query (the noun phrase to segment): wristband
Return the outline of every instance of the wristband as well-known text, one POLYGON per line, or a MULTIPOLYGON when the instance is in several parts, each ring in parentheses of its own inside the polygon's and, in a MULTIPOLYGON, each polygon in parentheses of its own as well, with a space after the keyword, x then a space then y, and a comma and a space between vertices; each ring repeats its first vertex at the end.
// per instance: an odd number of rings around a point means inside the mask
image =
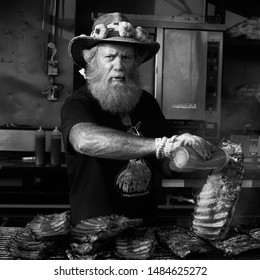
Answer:
POLYGON ((156 138, 155 140, 156 152, 156 157, 159 159, 166 157, 170 157, 174 149, 174 145, 175 139, 178 137, 175 135, 170 138, 164 137, 160 138, 156 138))
POLYGON ((164 153, 164 149, 166 142, 169 139, 166 137, 162 137, 164 138, 156 138, 155 141, 156 151, 156 155, 157 159, 159 159, 165 157, 164 153))

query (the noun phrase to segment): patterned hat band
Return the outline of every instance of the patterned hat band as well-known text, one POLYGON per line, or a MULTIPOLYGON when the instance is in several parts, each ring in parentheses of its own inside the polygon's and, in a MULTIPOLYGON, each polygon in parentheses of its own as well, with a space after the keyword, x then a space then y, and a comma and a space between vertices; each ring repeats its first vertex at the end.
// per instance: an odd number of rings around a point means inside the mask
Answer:
POLYGON ((140 42, 150 42, 149 35, 148 31, 139 26, 135 28, 133 27, 131 23, 124 21, 120 22, 114 22, 106 26, 105 24, 100 24, 96 25, 94 29, 91 33, 90 36, 97 39, 103 39, 115 37, 130 38, 134 39, 140 42))

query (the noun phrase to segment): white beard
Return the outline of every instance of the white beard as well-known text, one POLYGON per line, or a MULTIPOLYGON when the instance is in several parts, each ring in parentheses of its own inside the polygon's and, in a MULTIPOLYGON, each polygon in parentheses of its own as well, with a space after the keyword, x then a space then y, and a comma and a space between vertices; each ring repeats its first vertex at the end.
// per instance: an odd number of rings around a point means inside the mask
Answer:
POLYGON ((134 72, 131 78, 129 77, 125 78, 125 82, 112 84, 106 77, 103 77, 102 73, 95 71, 87 71, 87 77, 88 87, 92 94, 98 101, 103 110, 113 113, 126 114, 132 111, 136 106, 142 94, 142 91, 139 86, 137 75, 137 71, 134 72))

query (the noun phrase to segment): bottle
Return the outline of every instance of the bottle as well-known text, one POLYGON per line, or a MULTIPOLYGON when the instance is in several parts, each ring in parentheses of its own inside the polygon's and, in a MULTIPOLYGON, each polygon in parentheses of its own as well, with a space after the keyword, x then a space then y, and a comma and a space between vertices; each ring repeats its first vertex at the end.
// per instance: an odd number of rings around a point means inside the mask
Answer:
POLYGON ((257 161, 258 153, 258 136, 253 129, 252 125, 248 123, 248 124, 245 125, 244 130, 244 134, 247 135, 248 145, 247 144, 248 148, 247 152, 245 148, 244 149, 244 153, 247 155, 245 156, 249 156, 248 160, 251 162, 257 161))
POLYGON ((224 150, 220 148, 217 148, 217 150, 213 155, 212 159, 206 160, 202 159, 195 151, 193 148, 189 147, 179 147, 176 152, 171 161, 169 165, 172 170, 181 172, 199 170, 221 170, 229 161, 229 157, 228 153, 224 150))
POLYGON ((258 155, 258 135, 256 134, 252 134, 250 137, 250 143, 249 152, 252 157, 257 157, 258 155))
POLYGON ((38 166, 44 166, 45 164, 45 155, 46 137, 45 132, 40 126, 39 128, 36 132, 36 139, 35 156, 35 164, 38 166))
POLYGON ((51 165, 55 167, 60 165, 61 157, 61 134, 59 130, 58 130, 56 126, 55 128, 52 132, 51 137, 51 165))

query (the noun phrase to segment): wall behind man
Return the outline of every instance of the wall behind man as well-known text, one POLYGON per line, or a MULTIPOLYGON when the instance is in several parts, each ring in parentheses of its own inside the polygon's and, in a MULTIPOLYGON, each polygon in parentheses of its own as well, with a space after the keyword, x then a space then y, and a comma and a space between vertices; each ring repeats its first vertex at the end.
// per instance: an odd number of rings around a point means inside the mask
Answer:
POLYGON ((50 81, 46 73, 47 66, 45 61, 50 58, 47 53, 52 49, 48 48, 50 25, 50 8, 54 0, 22 0, 18 1, 14 0, 9 0, 1 2, 0 17, 0 38, 1 36, 0 49, 0 125, 12 123, 19 125, 40 126, 47 128, 52 128, 59 125, 60 121, 60 109, 66 97, 71 94, 73 83, 73 66, 67 54, 67 46, 69 41, 74 35, 75 1, 67 0, 61 0, 57 1, 59 8, 56 32, 55 44, 57 52, 54 58, 58 61, 58 75, 55 79, 54 83, 59 85, 64 88, 57 95, 57 101, 48 101, 46 95, 42 93, 50 87, 50 81))
MULTIPOLYGON (((72 93, 74 80, 73 73, 73 64, 70 60, 67 54, 67 46, 69 41, 75 34, 74 29, 76 9, 76 3, 78 7, 76 21, 83 23, 78 25, 78 31, 85 34, 86 28, 86 23, 85 18, 86 13, 91 11, 98 12, 106 12, 119 11, 126 13, 165 15, 177 15, 181 12, 168 1, 160 0, 134 0, 130 1, 126 0, 113 0, 109 1, 101 0, 90 1, 80 0, 9 0, 1 2, 0 17, 0 34, 1 38, 0 47, 0 127, 10 123, 19 125, 40 126, 51 129, 55 126, 59 126, 60 120, 60 110, 64 100, 72 93), (58 5, 58 13, 56 30, 55 44, 57 51, 55 58, 58 62, 58 75, 55 79, 54 83, 62 86, 63 88, 57 95, 57 101, 48 101, 47 97, 44 93, 50 86, 50 81, 46 73, 47 68, 46 61, 51 57, 48 51, 49 33, 51 29, 50 22, 51 19, 50 14, 51 6, 55 1, 58 5)), ((201 10, 204 0, 186 0, 190 9, 198 12, 198 4, 201 10)), ((82 79, 81 75, 78 79, 82 79)))
MULTIPOLYGON (((124 13, 130 13, 166 16, 177 16, 183 13, 172 4, 174 2, 196 14, 203 14, 204 4, 205 0, 180 0, 176 1, 162 0, 113 0, 109 1, 101 0, 90 1, 82 0, 56 0, 59 6, 55 43, 57 50, 55 58, 58 62, 58 75, 54 82, 64 87, 58 94, 58 100, 53 102, 48 101, 46 95, 42 94, 50 85, 50 81, 46 74, 46 64, 50 26, 50 6, 55 0, 9 0, 1 2, 0 17, 0 34, 1 38, 0 45, 0 126, 9 123, 14 123, 20 125, 42 126, 48 128, 55 126, 59 126, 60 118, 60 110, 64 100, 72 93, 75 74, 73 78, 73 64, 70 60, 67 54, 67 46, 69 41, 74 35, 74 25, 76 20, 78 33, 86 33, 89 29, 86 17, 86 12, 105 12, 120 11, 124 13), (76 3, 78 8, 76 14, 76 3), (45 18, 43 16, 45 9, 45 18)), ((82 77, 78 75, 78 79, 83 83, 82 77)))

